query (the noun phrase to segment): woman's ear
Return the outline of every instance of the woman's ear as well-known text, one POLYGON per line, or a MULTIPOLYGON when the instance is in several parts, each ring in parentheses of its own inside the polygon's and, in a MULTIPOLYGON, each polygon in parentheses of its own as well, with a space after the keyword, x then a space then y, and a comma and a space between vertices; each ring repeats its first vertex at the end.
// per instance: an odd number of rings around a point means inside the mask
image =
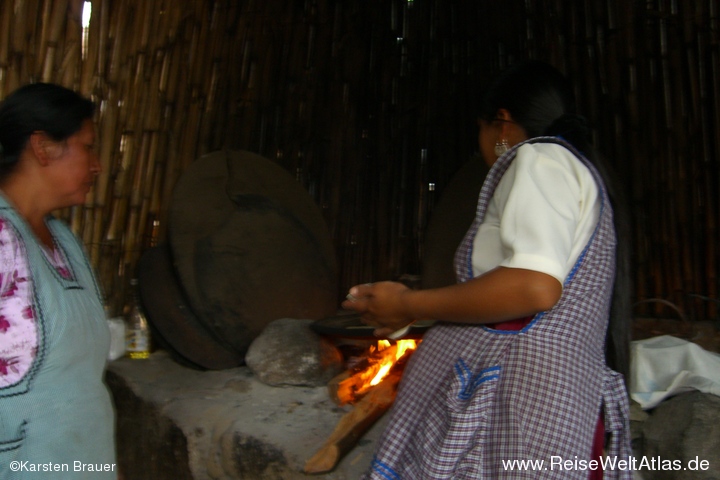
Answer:
POLYGON ((49 164, 50 160, 59 156, 62 152, 62 146, 50 138, 48 136, 45 132, 39 131, 31 133, 29 140, 29 146, 37 159, 41 166, 45 166, 49 164))

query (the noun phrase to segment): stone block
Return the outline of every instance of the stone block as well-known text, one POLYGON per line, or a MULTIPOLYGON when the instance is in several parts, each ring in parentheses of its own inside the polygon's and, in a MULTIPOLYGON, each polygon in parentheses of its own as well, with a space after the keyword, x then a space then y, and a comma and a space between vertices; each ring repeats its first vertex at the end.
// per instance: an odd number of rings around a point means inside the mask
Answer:
POLYGON ((260 381, 273 386, 324 386, 344 369, 344 361, 340 350, 328 340, 313 332, 310 327, 314 320, 285 318, 272 321, 251 344, 245 357, 246 364, 260 381))
POLYGON ((310 476, 302 473, 305 462, 317 451, 332 432, 340 419, 351 407, 338 407, 330 399, 326 387, 274 387, 261 382, 246 366, 219 371, 200 371, 178 365, 165 351, 157 351, 147 360, 119 359, 109 364, 107 378, 117 408, 118 464, 128 480, 278 479, 357 480, 369 465, 376 442, 383 430, 385 417, 380 419, 330 473, 310 476))
POLYGON ((676 395, 664 401, 651 411, 643 425, 642 453, 646 462, 654 463, 659 468, 651 471, 641 469, 640 472, 645 479, 660 480, 720 480, 720 397, 697 391, 676 395), (707 462, 707 468, 703 469, 701 462, 707 462), (690 470, 696 464, 698 470, 690 470))

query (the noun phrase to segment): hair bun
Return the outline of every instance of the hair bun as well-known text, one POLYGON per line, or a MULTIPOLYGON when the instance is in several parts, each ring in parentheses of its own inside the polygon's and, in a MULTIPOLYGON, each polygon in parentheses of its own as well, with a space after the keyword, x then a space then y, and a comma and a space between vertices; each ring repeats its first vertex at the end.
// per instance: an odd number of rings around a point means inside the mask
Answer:
POLYGON ((561 137, 572 136, 579 136, 586 140, 590 135, 590 128, 585 117, 576 113, 566 113, 555 119, 555 120, 548 128, 546 133, 549 135, 556 135, 561 137))
POLYGON ((548 135, 561 137, 573 144, 578 146, 586 144, 590 137, 591 131, 586 118, 581 115, 572 113, 566 113, 556 119, 545 132, 548 135))

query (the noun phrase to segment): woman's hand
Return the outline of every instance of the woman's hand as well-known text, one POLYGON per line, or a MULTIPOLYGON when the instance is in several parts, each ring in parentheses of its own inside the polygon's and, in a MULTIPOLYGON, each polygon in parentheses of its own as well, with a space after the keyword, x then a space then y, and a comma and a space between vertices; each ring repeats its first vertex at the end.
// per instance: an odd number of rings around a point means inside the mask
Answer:
POLYGON ((415 319, 410 316, 405 302, 410 291, 408 287, 400 283, 386 281, 377 283, 358 285, 351 288, 347 298, 342 304, 343 308, 354 310, 361 313, 362 322, 375 327, 374 335, 380 337, 386 337, 412 323, 415 319))

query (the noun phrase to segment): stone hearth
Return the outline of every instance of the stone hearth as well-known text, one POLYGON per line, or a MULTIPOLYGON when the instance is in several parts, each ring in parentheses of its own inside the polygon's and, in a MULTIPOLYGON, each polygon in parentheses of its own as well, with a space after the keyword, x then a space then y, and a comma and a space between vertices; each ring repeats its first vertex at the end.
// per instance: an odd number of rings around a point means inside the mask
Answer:
MULTIPOLYGON (((329 397, 326 387, 272 386, 262 382, 248 366, 216 371, 201 371, 181 366, 164 351, 157 351, 147 360, 120 359, 110 363, 106 378, 114 396, 118 415, 118 462, 127 480, 282 479, 356 480, 366 470, 387 418, 383 417, 365 434, 331 473, 320 475, 306 475, 302 473, 305 462, 322 446, 341 418, 351 407, 337 407, 329 397)), ((631 412, 633 446, 637 457, 679 459, 685 462, 696 457, 709 462, 712 468, 702 472, 653 472, 635 472, 637 479, 716 479, 720 457, 717 452, 717 427, 720 416, 720 401, 714 395, 690 391, 671 398, 646 413, 635 403, 631 412)), ((282 339, 281 344, 288 348, 290 336, 306 347, 312 343, 296 329, 306 328, 306 323, 296 321, 288 325, 278 320, 279 331, 272 330, 270 339, 282 339)), ((716 329, 699 330, 692 340, 717 353, 720 339, 716 329)), ((281 348, 271 342, 260 342, 270 351, 281 348)))
POLYGON ((118 439, 118 462, 127 480, 274 479, 357 479, 370 463, 373 450, 387 417, 381 418, 359 441, 331 473, 320 475, 302 474, 303 465, 322 445, 349 407, 338 408, 331 400, 325 387, 273 387, 260 382, 247 367, 216 371, 199 371, 178 365, 165 351, 157 351, 147 360, 120 359, 110 363, 106 377, 116 402, 118 439))

